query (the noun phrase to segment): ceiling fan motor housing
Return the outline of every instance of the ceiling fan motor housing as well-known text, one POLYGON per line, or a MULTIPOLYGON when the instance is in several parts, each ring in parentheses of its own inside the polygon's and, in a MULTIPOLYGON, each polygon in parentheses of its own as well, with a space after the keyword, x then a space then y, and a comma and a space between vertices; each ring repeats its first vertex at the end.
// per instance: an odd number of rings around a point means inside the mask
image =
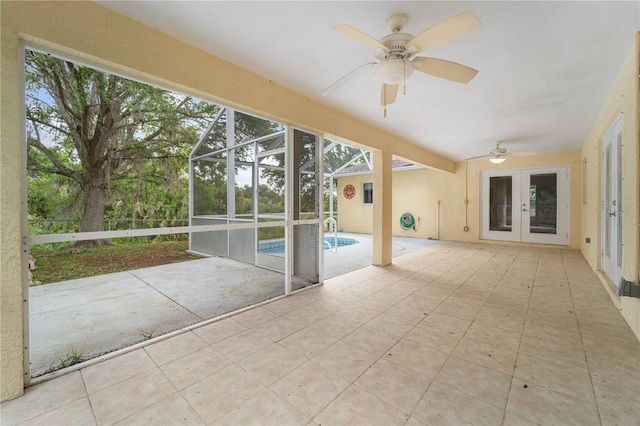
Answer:
POLYGON ((405 44, 409 41, 413 39, 412 35, 404 33, 394 33, 384 37, 379 41, 388 48, 388 52, 384 52, 380 49, 383 57, 377 56, 382 61, 378 65, 375 73, 378 80, 384 84, 391 85, 397 85, 401 83, 412 75, 414 70, 413 64, 409 61, 405 55, 405 44))
POLYGON ((490 154, 494 156, 495 157, 499 157, 504 155, 507 153, 507 149, 502 147, 501 146, 502 141, 499 141, 495 142, 495 148, 490 151, 490 154))
POLYGON ((411 34, 403 33, 394 33, 386 36, 380 39, 380 43, 387 47, 388 51, 387 55, 390 57, 393 55, 396 55, 404 57, 406 50, 405 45, 415 37, 411 34))

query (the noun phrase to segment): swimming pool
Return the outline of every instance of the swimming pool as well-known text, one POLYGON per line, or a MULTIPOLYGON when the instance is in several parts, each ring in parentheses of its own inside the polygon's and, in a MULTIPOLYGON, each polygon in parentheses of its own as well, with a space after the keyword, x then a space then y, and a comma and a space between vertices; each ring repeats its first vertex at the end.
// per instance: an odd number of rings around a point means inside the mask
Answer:
MULTIPOLYGON (((259 244, 259 252, 267 254, 283 254, 285 246, 284 245, 284 240, 279 240, 277 241, 263 242, 259 244)), ((338 247, 342 247, 350 245, 357 244, 358 242, 357 240, 350 238, 342 238, 338 237, 338 247)), ((326 236, 324 240, 324 249, 327 250, 335 248, 335 237, 328 237, 326 236)))

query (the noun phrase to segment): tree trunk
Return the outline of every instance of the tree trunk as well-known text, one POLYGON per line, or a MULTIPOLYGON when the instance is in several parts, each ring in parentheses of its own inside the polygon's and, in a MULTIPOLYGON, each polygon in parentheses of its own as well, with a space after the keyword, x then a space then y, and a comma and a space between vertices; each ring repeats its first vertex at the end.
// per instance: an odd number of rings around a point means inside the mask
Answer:
MULTIPOLYGON (((84 183, 82 186, 84 201, 82 218, 80 226, 80 232, 98 232, 103 231, 103 227, 105 207, 104 201, 105 199, 105 173, 99 168, 87 174, 89 178, 84 183)), ((100 239, 96 240, 81 241, 73 246, 91 247, 110 244, 109 240, 100 239)))

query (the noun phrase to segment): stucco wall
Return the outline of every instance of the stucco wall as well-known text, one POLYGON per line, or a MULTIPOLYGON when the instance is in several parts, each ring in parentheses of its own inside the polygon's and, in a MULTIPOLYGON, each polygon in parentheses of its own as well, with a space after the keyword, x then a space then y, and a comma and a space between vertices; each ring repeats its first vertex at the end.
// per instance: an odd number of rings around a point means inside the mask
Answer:
MULTIPOLYGON (((566 151, 528 156, 509 156, 506 161, 496 166, 488 161, 467 161, 468 168, 467 173, 468 213, 469 229, 468 233, 463 231, 464 214, 464 197, 457 197, 453 202, 455 206, 462 206, 445 215, 452 215, 455 222, 452 227, 446 227, 442 238, 447 239, 469 241, 476 241, 480 239, 480 176, 482 171, 493 170, 502 170, 556 166, 569 166, 569 247, 573 249, 580 249, 580 224, 581 218, 580 214, 581 208, 580 200, 581 188, 581 167, 579 151, 566 151)), ((456 174, 458 185, 462 185, 460 194, 464 194, 464 163, 457 163, 456 168, 456 174)), ((517 141, 508 148, 513 151, 517 151, 517 141)))
POLYGON ((23 323, 24 308, 23 297, 23 268, 21 235, 22 218, 21 207, 23 190, 21 177, 22 158, 20 105, 17 88, 18 75, 18 52, 15 38, 4 37, 4 23, 5 15, 3 10, 2 15, 2 56, 0 78, 1 95, 0 100, 0 279, 0 400, 19 395, 22 391, 24 356, 23 338, 24 334, 23 323))
POLYGON ((339 230, 344 232, 365 233, 371 233, 373 228, 373 205, 363 205, 363 195, 362 184, 366 182, 373 182, 373 174, 367 174, 338 180, 338 193, 337 202, 338 200, 337 210, 339 214, 338 222, 339 230), (355 196, 348 200, 344 195, 344 187, 349 184, 355 186, 355 196))
MULTIPOLYGON (((482 171, 516 169, 550 166, 569 166, 569 246, 574 249, 580 249, 581 196, 581 170, 580 151, 568 151, 531 156, 510 157, 503 163, 497 166, 486 160, 468 161, 466 173, 464 162, 457 163, 455 174, 428 169, 395 172, 393 176, 393 188, 392 225, 393 235, 411 237, 463 241, 475 242, 480 241, 480 176, 482 171), (416 231, 402 229, 399 223, 400 216, 405 212, 411 212, 417 220, 416 231), (467 182, 467 198, 469 202, 465 211, 465 178, 467 182), (465 213, 468 231, 464 232, 465 220, 465 213)), ((371 175, 362 175, 339 178, 339 200, 338 207, 341 229, 347 232, 371 233, 369 218, 371 206, 362 205, 361 196, 357 196, 352 200, 346 200, 342 192, 345 185, 353 184, 360 194, 362 182, 371 182, 371 175)))
MULTIPOLYGON (((638 221, 638 213, 640 190, 639 164, 640 160, 639 135, 639 110, 638 105, 640 93, 638 85, 638 76, 640 72, 640 32, 636 36, 636 47, 630 53, 612 90, 582 147, 582 159, 586 161, 586 182, 589 189, 582 211, 582 236, 591 238, 591 243, 587 244, 583 239, 581 243, 581 251, 592 268, 598 272, 601 268, 600 254, 602 249, 601 238, 601 204, 602 180, 601 171, 603 139, 614 123, 621 117, 623 121, 622 136, 622 185, 623 225, 623 247, 622 274, 625 279, 637 283, 639 279, 640 249, 640 239, 638 221)), ((636 335, 640 338, 640 298, 621 297, 616 295, 614 283, 608 283, 602 273, 601 278, 605 287, 636 335)))

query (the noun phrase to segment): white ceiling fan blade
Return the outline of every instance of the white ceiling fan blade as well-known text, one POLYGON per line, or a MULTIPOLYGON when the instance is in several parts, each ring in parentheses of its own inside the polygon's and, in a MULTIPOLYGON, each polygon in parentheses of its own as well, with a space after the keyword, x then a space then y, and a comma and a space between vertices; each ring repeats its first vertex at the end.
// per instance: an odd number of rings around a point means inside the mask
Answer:
POLYGON ((374 49, 381 49, 388 53, 388 48, 384 45, 374 38, 365 33, 350 26, 345 24, 333 25, 332 28, 346 36, 355 40, 365 45, 374 49))
POLYGON ((399 85, 391 85, 383 84, 381 90, 381 96, 380 103, 381 101, 381 106, 385 106, 394 103, 396 99, 398 91, 399 85))
POLYGON ((441 59, 422 57, 417 57, 412 61, 415 70, 441 78, 462 83, 467 83, 474 78, 478 71, 474 69, 458 63, 441 59))
POLYGON ((478 156, 467 158, 464 160, 467 161, 479 159, 490 157, 494 157, 491 155, 482 155, 478 156))
POLYGON ((332 94, 341 87, 348 81, 365 70, 366 70, 376 65, 376 62, 372 62, 362 65, 346 74, 331 85, 322 92, 322 95, 326 97, 332 94))
POLYGON ((480 21, 471 11, 466 11, 460 14, 439 23, 427 29, 406 44, 405 47, 409 53, 418 53, 428 49, 431 49, 455 40, 469 33, 474 31, 483 25, 480 21))

